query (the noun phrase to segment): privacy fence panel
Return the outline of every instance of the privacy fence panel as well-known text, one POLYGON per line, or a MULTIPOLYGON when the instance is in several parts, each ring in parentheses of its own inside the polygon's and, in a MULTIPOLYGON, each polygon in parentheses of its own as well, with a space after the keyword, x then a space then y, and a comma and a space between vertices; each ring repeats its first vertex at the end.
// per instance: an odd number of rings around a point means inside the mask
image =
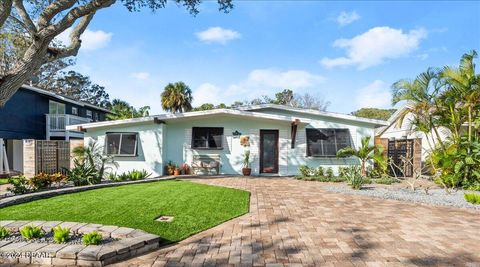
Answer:
POLYGON ((35 173, 46 173, 51 174, 59 172, 65 174, 66 170, 70 168, 70 145, 68 141, 58 140, 35 140, 35 173))

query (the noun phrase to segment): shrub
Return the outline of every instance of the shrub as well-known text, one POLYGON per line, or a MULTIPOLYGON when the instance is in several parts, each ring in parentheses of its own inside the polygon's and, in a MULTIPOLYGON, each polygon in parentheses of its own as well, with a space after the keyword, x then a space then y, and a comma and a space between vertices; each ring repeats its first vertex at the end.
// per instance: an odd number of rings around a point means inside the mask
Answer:
POLYGON ((312 173, 311 168, 306 165, 300 165, 299 167, 299 171, 303 177, 308 177, 312 175, 312 173))
POLYGON ((382 178, 376 179, 373 181, 377 184, 383 184, 390 185, 394 183, 399 183, 401 182, 397 179, 389 176, 383 176, 382 178))
POLYGON ((464 196, 465 200, 470 203, 475 204, 480 204, 480 194, 474 193, 465 193, 464 196))
POLYGON ((325 176, 325 172, 323 167, 321 166, 319 166, 316 170, 315 168, 314 175, 316 177, 321 177, 325 176))
POLYGON ((31 226, 32 225, 28 225, 19 230, 21 234, 26 240, 38 239, 44 236, 44 234, 43 230, 39 227, 31 226))
POLYGON ((74 166, 71 170, 67 170, 67 174, 68 180, 73 182, 75 186, 81 186, 91 184, 97 184, 101 182, 101 177, 99 177, 97 171, 94 166, 85 163, 85 161, 81 161, 77 159, 74 159, 74 166))
POLYGON ((56 227, 52 229, 54 237, 54 241, 59 244, 68 242, 68 241, 70 238, 70 228, 62 228, 59 226, 56 227))
POLYGON ((346 172, 346 179, 348 183, 352 188, 357 190, 361 188, 364 183, 364 180, 361 174, 361 170, 359 166, 351 166, 353 167, 349 167, 346 172))
POLYGON ((102 240, 102 235, 97 232, 98 231, 93 231, 93 232, 83 235, 82 239, 82 243, 85 245, 98 245, 102 240))
POLYGON ((325 172, 326 177, 331 178, 335 177, 334 176, 334 173, 332 167, 328 167, 326 170, 326 174, 325 172))
POLYGON ((346 175, 346 174, 348 167, 338 167, 338 176, 341 177, 345 177, 346 175))
POLYGON ((142 171, 137 170, 133 170, 129 172, 128 173, 129 179, 135 181, 135 180, 139 180, 147 178, 152 175, 149 173, 145 170, 140 170, 142 171))
POLYGON ((8 237, 10 234, 9 230, 2 226, 1 228, 0 226, 0 240, 8 237))
POLYGON ((15 177, 8 178, 8 182, 13 186, 6 189, 9 191, 17 195, 19 194, 23 194, 28 193, 34 191, 34 188, 31 187, 27 179, 23 176, 19 176, 15 177))
POLYGON ((66 180, 66 176, 60 173, 49 174, 43 173, 39 173, 33 177, 29 180, 29 184, 34 188, 38 190, 38 189, 42 189, 50 187, 53 183, 58 183, 62 182, 66 180))

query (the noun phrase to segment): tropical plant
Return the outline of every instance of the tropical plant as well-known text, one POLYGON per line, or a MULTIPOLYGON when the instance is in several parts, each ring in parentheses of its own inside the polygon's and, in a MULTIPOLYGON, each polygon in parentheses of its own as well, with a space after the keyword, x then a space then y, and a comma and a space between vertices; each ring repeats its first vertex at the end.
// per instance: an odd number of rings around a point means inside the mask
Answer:
POLYGON ((116 120, 134 118, 149 116, 150 107, 148 106, 144 106, 137 109, 125 101, 118 99, 113 99, 112 102, 107 105, 107 106, 111 112, 111 113, 107 114, 107 119, 110 120, 116 120))
POLYGON ((82 161, 74 157, 74 167, 70 170, 66 170, 67 174, 67 179, 72 182, 73 182, 75 186, 81 186, 91 184, 96 184, 100 182, 100 179, 97 171, 94 166, 89 165, 86 161, 82 161))
POLYGON ((299 171, 302 177, 307 177, 312 176, 312 171, 310 167, 306 165, 300 165, 299 167, 299 171))
POLYGON ((43 230, 39 227, 34 226, 30 225, 28 225, 20 229, 20 234, 27 240, 37 239, 43 237, 44 235, 44 234, 43 230))
POLYGON ((326 170, 326 173, 325 174, 327 178, 333 178, 334 176, 334 172, 332 167, 328 167, 326 170))
POLYGON ((480 204, 480 194, 474 193, 465 193, 464 196, 465 200, 470 203, 475 204, 480 204))
POLYGON ((97 175, 96 179, 92 180, 91 183, 99 183, 104 176, 106 170, 112 168, 106 166, 109 165, 117 166, 118 164, 114 161, 114 157, 110 155, 105 154, 102 147, 100 147, 96 141, 90 141, 87 146, 79 146, 74 148, 73 151, 74 156, 81 162, 87 165, 87 167, 96 169, 97 175))
POLYGON ((140 170, 142 171, 137 170, 133 170, 128 172, 124 175, 128 178, 126 179, 128 179, 133 181, 138 180, 144 179, 149 177, 150 175, 151 177, 151 173, 149 173, 145 170, 140 170))
POLYGON ((244 153, 243 168, 250 168, 250 150, 246 150, 244 153))
POLYGON ((7 188, 8 191, 13 193, 16 195, 28 193, 36 190, 32 187, 27 179, 23 176, 15 176, 17 177, 12 177, 8 179, 8 183, 12 185, 12 186, 7 188))
POLYGON ((92 231, 94 232, 88 233, 83 235, 82 240, 83 245, 99 245, 102 240, 102 235, 96 231, 92 231))
POLYGON ((317 167, 315 170, 314 168, 313 175, 313 176, 318 177, 324 177, 325 175, 325 169, 321 166, 317 167))
POLYGON ((359 190, 365 182, 364 177, 361 173, 361 168, 360 170, 359 166, 350 166, 352 167, 348 167, 345 174, 345 177, 349 185, 354 189, 359 190))
POLYGON ((51 186, 53 184, 62 182, 66 180, 66 176, 60 173, 48 174, 44 173, 41 173, 37 174, 28 181, 29 183, 35 190, 47 188, 51 186))
POLYGON ((0 226, 0 240, 3 239, 7 238, 10 234, 9 230, 2 226, 0 226))
POLYGON ((59 226, 52 228, 53 233, 54 241, 59 244, 68 242, 68 241, 70 238, 70 228, 63 228, 59 226))
POLYGON ((366 175, 366 163, 371 160, 375 161, 375 163, 382 167, 380 168, 386 171, 387 167, 387 164, 383 154, 384 149, 382 145, 376 144, 378 145, 370 145, 370 136, 367 136, 361 139, 361 146, 357 149, 350 147, 343 148, 338 151, 337 154, 338 157, 345 157, 352 156, 356 157, 360 160, 361 166, 361 173, 364 178, 366 175))
POLYGON ((181 82, 177 82, 175 83, 169 83, 165 88, 161 95, 161 104, 163 109, 170 112, 175 113, 180 113, 190 111, 193 109, 191 104, 193 100, 192 91, 185 83, 181 82))

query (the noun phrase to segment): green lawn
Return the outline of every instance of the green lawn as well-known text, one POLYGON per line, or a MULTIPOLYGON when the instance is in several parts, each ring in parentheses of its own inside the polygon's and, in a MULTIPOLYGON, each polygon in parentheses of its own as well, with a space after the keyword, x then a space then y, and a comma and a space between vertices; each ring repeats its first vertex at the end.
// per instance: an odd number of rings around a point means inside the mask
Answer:
POLYGON ((122 226, 140 229, 159 235, 164 239, 166 243, 180 240, 248 212, 249 202, 249 193, 245 191, 227 188, 199 184, 186 181, 162 181, 150 183, 130 185, 100 189, 64 195, 17 205, 0 209, 0 219, 5 220, 9 219, 22 220, 53 220, 83 222, 122 226), (153 221, 160 215, 167 215, 174 216, 174 221, 170 223, 153 221))

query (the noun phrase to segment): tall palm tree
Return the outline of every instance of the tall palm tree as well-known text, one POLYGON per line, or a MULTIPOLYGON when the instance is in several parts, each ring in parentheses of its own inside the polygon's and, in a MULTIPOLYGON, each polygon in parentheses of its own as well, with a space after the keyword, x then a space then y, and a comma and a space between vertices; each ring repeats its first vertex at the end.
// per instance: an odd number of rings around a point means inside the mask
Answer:
POLYGON ((161 104, 163 109, 170 112, 174 113, 178 113, 187 112, 192 110, 192 106, 191 104, 193 99, 192 95, 192 91, 185 83, 181 82, 174 83, 169 83, 165 88, 161 95, 161 104))
POLYGON ((337 154, 338 157, 345 157, 352 156, 356 157, 360 160, 361 164, 361 172, 362 176, 366 177, 366 163, 370 160, 374 160, 382 169, 386 169, 387 165, 384 156, 383 158, 383 153, 384 149, 382 145, 370 145, 370 136, 368 136, 361 139, 361 146, 357 149, 350 147, 343 148, 338 151, 337 154))
MULTIPOLYGON (((430 68, 427 71, 420 74, 413 80, 402 79, 396 82, 392 85, 392 104, 394 105, 401 101, 407 101, 408 103, 400 115, 398 125, 402 125, 407 114, 413 114, 414 118, 412 122, 412 126, 411 131, 420 131, 424 133, 429 143, 428 134, 432 132, 435 134, 440 145, 443 150, 446 149, 437 128, 438 123, 437 122, 438 117, 435 115, 438 110, 437 96, 439 95, 441 87, 438 75, 438 72, 430 68)), ((435 146, 435 140, 432 136, 433 145, 435 146)))
POLYGON ((454 106, 458 109, 457 113, 461 113, 463 109, 467 115, 465 119, 461 123, 467 123, 468 131, 467 139, 470 143, 474 134, 473 131, 474 120, 480 115, 480 74, 475 74, 475 65, 473 61, 477 56, 477 52, 474 50, 469 53, 464 54, 462 57, 458 68, 453 68, 448 66, 444 67, 440 73, 440 76, 444 81, 446 88, 445 96, 448 98, 454 99, 454 106))

